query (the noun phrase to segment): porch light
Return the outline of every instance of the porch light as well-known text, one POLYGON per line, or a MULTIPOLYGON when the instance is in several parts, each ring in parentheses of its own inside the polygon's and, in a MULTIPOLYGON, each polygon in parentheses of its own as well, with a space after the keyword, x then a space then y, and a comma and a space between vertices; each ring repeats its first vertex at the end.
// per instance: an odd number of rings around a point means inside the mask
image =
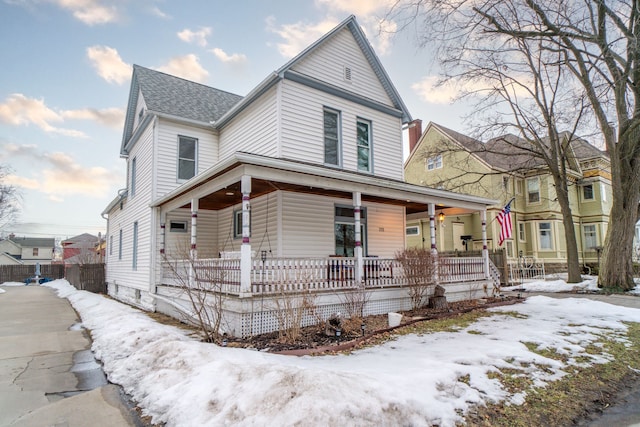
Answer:
POLYGON ((438 216, 438 219, 441 223, 444 222, 445 218, 445 214, 442 212, 440 212, 438 216))

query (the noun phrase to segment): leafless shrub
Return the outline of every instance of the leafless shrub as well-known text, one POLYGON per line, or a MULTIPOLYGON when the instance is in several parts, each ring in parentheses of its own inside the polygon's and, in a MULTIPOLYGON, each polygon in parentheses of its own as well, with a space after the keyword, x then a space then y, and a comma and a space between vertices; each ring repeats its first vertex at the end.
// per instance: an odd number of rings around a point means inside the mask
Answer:
POLYGON ((371 290, 367 289, 364 282, 359 282, 355 288, 341 292, 338 295, 345 309, 347 317, 351 319, 362 319, 364 316, 364 309, 371 297, 371 290))
MULTIPOLYGON (((185 256, 180 259, 168 259, 165 255, 164 266, 172 275, 175 285, 179 288, 190 304, 188 310, 182 310, 183 320, 198 327, 203 336, 204 342, 217 342, 221 336, 221 330, 223 309, 226 296, 223 287, 227 273, 223 264, 211 262, 207 263, 202 260, 193 258, 187 250, 185 256)), ((184 253, 186 251, 177 251, 184 253)))
POLYGON ((273 308, 278 324, 278 337, 280 341, 289 343, 297 341, 301 336, 302 326, 305 319, 310 316, 317 317, 317 305, 315 299, 315 295, 307 291, 295 292, 288 292, 282 288, 273 303, 273 308))
POLYGON ((396 260, 402 265, 410 296, 413 310, 417 309, 423 306, 427 300, 430 288, 436 285, 435 279, 436 267, 434 256, 429 250, 421 248, 410 248, 396 252, 396 260))

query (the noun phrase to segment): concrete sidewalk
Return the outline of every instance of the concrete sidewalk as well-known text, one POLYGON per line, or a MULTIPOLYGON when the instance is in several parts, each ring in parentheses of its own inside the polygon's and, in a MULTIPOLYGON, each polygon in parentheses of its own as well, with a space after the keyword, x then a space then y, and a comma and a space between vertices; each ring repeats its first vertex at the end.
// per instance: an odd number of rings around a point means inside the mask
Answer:
POLYGON ((125 402, 118 387, 108 384, 101 367, 95 360, 90 349, 91 341, 87 332, 79 326, 79 318, 67 299, 58 298, 51 288, 32 286, 2 287, 5 292, 0 294, 0 426, 50 426, 81 427, 90 426, 103 427, 142 426, 136 414, 125 402))

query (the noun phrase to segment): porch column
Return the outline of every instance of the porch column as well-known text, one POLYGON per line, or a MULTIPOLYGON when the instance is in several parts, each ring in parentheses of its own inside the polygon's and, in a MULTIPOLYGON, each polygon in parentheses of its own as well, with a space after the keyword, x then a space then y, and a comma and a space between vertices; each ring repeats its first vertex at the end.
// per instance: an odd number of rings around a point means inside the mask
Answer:
POLYGON ((242 241, 241 248, 240 271, 241 275, 240 280, 240 291, 241 295, 251 293, 251 263, 250 224, 250 204, 251 182, 251 176, 243 175, 241 179, 242 205, 242 241))
POLYGON ((482 231, 482 238, 483 246, 482 253, 484 264, 484 272, 485 278, 489 278, 489 260, 487 242, 487 231, 486 212, 486 208, 479 212, 481 217, 482 231))
POLYGON ((190 256, 193 261, 197 258, 197 214, 199 207, 199 199, 191 199, 191 229, 190 252, 190 256))
POLYGON ((434 281, 436 285, 440 285, 440 279, 438 254, 436 246, 436 236, 435 213, 435 204, 429 202, 428 206, 428 210, 430 227, 431 253, 433 257, 435 276, 434 281))
POLYGON ((166 240, 166 213, 161 211, 160 216, 160 248, 159 253, 160 251, 161 258, 164 258, 165 252, 166 240))
POLYGON ((358 284, 362 282, 364 269, 363 266, 363 254, 361 230, 361 192, 353 192, 354 217, 355 239, 355 255, 356 259, 355 280, 358 284))
POLYGON ((191 199, 191 236, 190 255, 189 253, 190 259, 188 276, 189 286, 191 287, 195 287, 195 274, 194 267, 197 257, 197 212, 199 208, 199 199, 191 199))
POLYGON ((430 225, 430 231, 431 251, 433 255, 437 254, 436 241, 436 237, 435 214, 435 204, 431 203, 428 206, 428 210, 430 225))

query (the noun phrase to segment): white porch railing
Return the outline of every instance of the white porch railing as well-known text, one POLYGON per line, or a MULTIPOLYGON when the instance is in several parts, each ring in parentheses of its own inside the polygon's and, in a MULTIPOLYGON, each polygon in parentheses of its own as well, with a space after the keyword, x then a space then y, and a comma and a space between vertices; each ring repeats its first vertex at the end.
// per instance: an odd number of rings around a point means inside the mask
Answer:
MULTIPOLYGON (((356 257, 329 257, 327 258, 271 258, 264 261, 254 258, 252 262, 251 279, 251 293, 264 293, 334 290, 354 288, 358 286, 355 279, 356 257)), ((215 290, 233 294, 240 294, 240 260, 229 258, 216 258, 212 259, 198 259, 192 263, 187 260, 162 263, 162 284, 173 286, 190 286, 205 290, 215 290)), ((380 258, 363 258, 363 273, 362 280, 366 288, 402 287, 406 285, 403 268, 397 260, 380 258)), ((482 257, 443 257, 438 260, 439 279, 437 283, 444 284, 485 280, 484 262, 482 257)))

